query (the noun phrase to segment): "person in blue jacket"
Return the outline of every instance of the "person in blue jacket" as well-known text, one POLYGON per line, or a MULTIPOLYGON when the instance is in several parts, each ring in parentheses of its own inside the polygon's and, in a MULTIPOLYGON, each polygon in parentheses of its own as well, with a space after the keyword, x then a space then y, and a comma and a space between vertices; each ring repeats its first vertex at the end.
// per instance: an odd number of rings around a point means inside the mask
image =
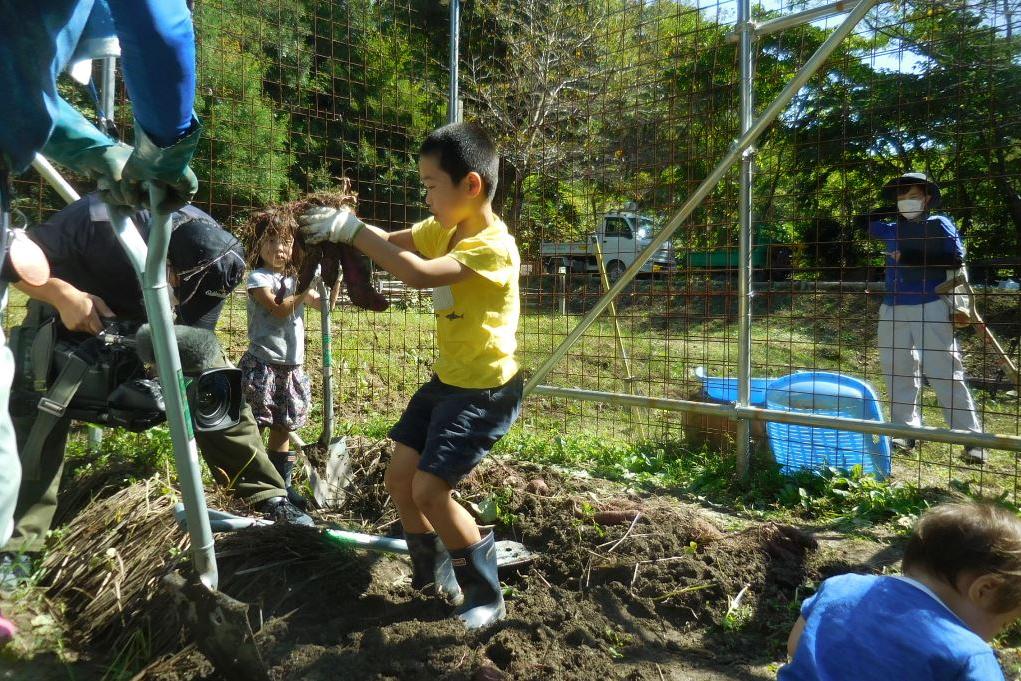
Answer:
MULTIPOLYGON (((888 384, 892 422, 921 426, 920 401, 923 374, 933 388, 950 428, 977 432, 981 429, 972 396, 965 382, 961 351, 955 338, 951 304, 934 289, 947 279, 947 271, 962 267, 966 250, 951 218, 931 212, 941 203, 941 189, 925 173, 909 172, 886 182, 881 194, 889 206, 872 211, 867 217, 869 236, 886 242, 886 291, 879 312, 878 339, 881 365, 888 384)), ((983 463, 987 454, 981 447, 965 447, 963 459, 971 463, 983 463)), ((910 451, 916 444, 914 439, 894 438, 894 445, 910 451)))
POLYGON ((106 202, 139 207, 147 200, 144 183, 157 183, 167 192, 167 205, 155 207, 169 213, 188 202, 197 188, 197 179, 188 166, 200 136, 200 126, 193 110, 195 86, 195 47, 191 13, 185 0, 48 0, 44 2, 0 1, 0 90, 8 94, 0 132, 0 169, 17 174, 28 168, 36 153, 96 179, 106 202), (91 57, 94 49, 106 47, 115 38, 120 44, 124 78, 135 118, 133 147, 109 138, 59 95, 57 76, 71 64, 91 57))
MULTIPOLYGON (((0 309, 5 304, 7 283, 21 279, 36 287, 46 283, 49 271, 39 250, 29 251, 28 262, 23 248, 19 264, 17 230, 11 229, 11 176, 24 171, 38 154, 95 179, 106 203, 141 207, 147 202, 149 184, 161 189, 165 200, 155 208, 169 214, 187 203, 197 190, 197 180, 189 165, 200 135, 200 126, 193 110, 195 86, 195 47, 191 12, 185 0, 0 0, 0 89, 5 99, 0 128, 0 309), (135 118, 133 147, 119 142, 99 130, 59 95, 57 76, 76 62, 93 57, 96 49, 107 50, 114 40, 119 41, 124 77, 135 118)), ((12 534, 14 508, 21 476, 13 429, 6 407, 15 363, 0 331, 0 545, 12 534)))

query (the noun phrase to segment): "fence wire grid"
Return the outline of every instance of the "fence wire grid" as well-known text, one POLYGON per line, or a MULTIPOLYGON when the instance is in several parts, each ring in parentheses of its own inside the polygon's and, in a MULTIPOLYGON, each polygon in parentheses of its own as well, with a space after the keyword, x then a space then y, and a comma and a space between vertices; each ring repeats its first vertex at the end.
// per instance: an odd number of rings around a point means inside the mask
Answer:
MULTIPOLYGON (((896 408, 880 358, 879 328, 887 244, 871 237, 855 218, 883 204, 878 192, 885 181, 909 170, 927 172, 942 188, 942 214, 952 218, 964 241, 978 309, 1016 366, 1019 362, 1021 253, 1021 2, 1014 0, 925 1, 879 3, 836 50, 755 145, 751 359, 753 378, 776 378, 802 371, 840 372, 873 386, 885 420, 896 408)), ((461 5, 459 77, 462 118, 486 125, 501 145, 502 161, 496 208, 515 236, 522 255, 520 360, 531 372, 552 353, 605 290, 592 235, 597 237, 608 282, 622 276, 647 238, 662 228, 740 136, 737 3, 663 0, 469 0, 461 5)), ((193 165, 202 185, 194 203, 234 229, 256 208, 330 187, 341 175, 352 179, 363 219, 392 230, 426 217, 417 171, 417 148, 424 135, 447 120, 449 9, 431 0, 268 1, 198 0, 195 6, 199 75, 196 110, 206 129, 193 165)), ((738 166, 734 167, 633 282, 543 381, 551 385, 668 398, 709 400, 696 368, 711 377, 736 378, 738 357, 738 166)), ((382 315, 361 311, 344 302, 332 313, 335 398, 339 420, 360 424, 391 422, 429 371, 435 354, 430 296, 376 273, 392 307, 382 315)), ((692 447, 733 452, 734 422, 724 418, 538 396, 528 398, 520 427, 534 432, 585 433, 613 439, 682 439, 692 447)), ((925 441, 909 453, 893 449, 892 475, 923 485, 960 485, 1017 500, 1019 471, 1013 452, 991 449, 985 463, 962 462, 961 447, 925 441)), ((971 325, 955 331, 981 430, 1016 437, 1021 416, 1018 394, 993 347, 971 325)), ((842 19, 838 15, 755 38, 754 111, 761 112, 842 19)), ((56 193, 31 172, 16 181, 17 207, 34 223, 63 205, 56 193)), ((235 361, 247 346, 244 292, 232 297, 217 330, 235 361)), ((321 353, 318 313, 308 310, 307 369, 318 391, 321 353)), ((760 23, 819 4, 770 0, 753 7, 752 19, 760 23)), ((921 419, 926 425, 948 427, 931 384, 922 387, 921 419)), ((131 142, 131 106, 119 88, 116 122, 124 140, 131 142)), ((763 427, 753 424, 758 465, 767 465, 771 443, 763 427)), ((88 97, 68 81, 61 91, 91 116, 95 113, 88 97)), ((7 326, 23 315, 24 298, 13 295, 7 326)), ((91 189, 87 179, 64 173, 81 193, 91 189)), ((322 408, 317 401, 308 434, 316 434, 322 408)), ((930 374, 939 359, 926 354, 930 374)))

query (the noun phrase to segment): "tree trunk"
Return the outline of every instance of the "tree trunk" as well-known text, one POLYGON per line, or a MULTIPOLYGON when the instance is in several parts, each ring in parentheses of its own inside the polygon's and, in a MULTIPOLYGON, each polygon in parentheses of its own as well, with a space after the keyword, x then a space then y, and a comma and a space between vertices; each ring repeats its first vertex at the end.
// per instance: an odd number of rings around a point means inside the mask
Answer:
POLYGON ((493 207, 495 212, 503 217, 508 225, 512 225, 509 214, 507 214, 508 200, 513 194, 511 187, 516 182, 517 174, 517 168, 508 161, 504 160, 500 163, 498 178, 497 190, 493 200, 493 207))
POLYGON ((513 180, 510 198, 511 204, 508 223, 514 225, 518 225, 520 219, 523 202, 523 187, 524 175, 519 175, 513 180))
POLYGON ((1003 196, 1006 203, 1007 210, 1013 224, 1017 246, 1021 246, 1021 195, 1011 184, 1008 179, 1005 154, 1005 147, 1008 143, 1004 133, 1000 113, 1000 102, 998 98, 994 98, 990 112, 990 119, 992 131, 992 154, 987 149, 986 154, 990 161, 990 169, 994 185, 1003 196))

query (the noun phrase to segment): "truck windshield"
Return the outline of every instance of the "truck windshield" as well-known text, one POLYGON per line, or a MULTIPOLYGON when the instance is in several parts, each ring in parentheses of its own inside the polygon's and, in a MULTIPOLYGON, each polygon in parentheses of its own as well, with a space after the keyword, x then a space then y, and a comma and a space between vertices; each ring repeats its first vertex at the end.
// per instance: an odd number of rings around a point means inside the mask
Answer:
POLYGON ((640 226, 638 230, 638 238, 645 239, 650 238, 662 228, 651 219, 647 218, 640 218, 640 226))

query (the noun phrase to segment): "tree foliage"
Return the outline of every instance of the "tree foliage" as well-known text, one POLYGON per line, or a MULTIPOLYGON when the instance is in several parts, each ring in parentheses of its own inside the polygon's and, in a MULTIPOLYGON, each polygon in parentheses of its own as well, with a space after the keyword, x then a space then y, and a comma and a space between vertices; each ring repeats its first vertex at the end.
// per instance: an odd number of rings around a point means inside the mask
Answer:
MULTIPOLYGON (((714 9, 696 8, 680 0, 469 0, 463 3, 460 68, 465 117, 490 127, 504 150, 498 206, 528 255, 545 239, 577 239, 592 227, 597 214, 634 199, 648 212, 667 218, 711 170, 739 134, 737 48, 714 9)), ((774 237, 802 245, 803 264, 831 267, 860 265, 868 260, 869 244, 851 228, 851 216, 875 205, 882 180, 909 169, 928 171, 943 185, 946 211, 959 222, 973 258, 1021 251, 1021 81, 1017 0, 919 1, 883 3, 828 61, 757 144, 756 213, 774 237)), ((424 215, 417 175, 417 146, 426 133, 446 120, 448 9, 430 0, 335 0, 277 0, 267 3, 197 2, 200 78, 197 107, 208 134, 195 165, 203 184, 201 200, 217 209, 259 205, 328 186, 340 175, 350 176, 359 192, 364 216, 389 227, 399 227, 424 215)), ((827 37, 830 30, 809 24, 760 39, 757 48, 755 94, 760 112, 827 37)), ((705 201, 678 236, 681 248, 734 244, 737 190, 735 171, 705 201)), ((758 9, 758 20, 774 16, 758 9)))

